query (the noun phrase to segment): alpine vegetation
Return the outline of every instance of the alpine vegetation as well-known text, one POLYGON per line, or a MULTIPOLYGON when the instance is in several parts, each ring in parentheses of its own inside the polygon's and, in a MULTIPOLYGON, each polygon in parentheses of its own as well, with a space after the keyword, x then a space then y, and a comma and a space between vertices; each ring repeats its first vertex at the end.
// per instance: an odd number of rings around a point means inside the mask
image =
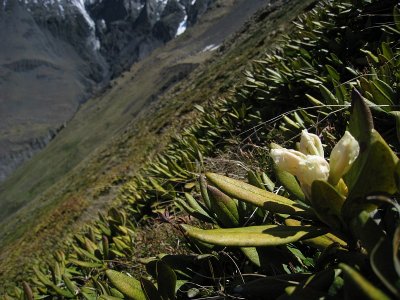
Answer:
POLYGON ((32 266, 35 274, 8 290, 8 297, 27 299, 77 298, 82 299, 374 299, 400 299, 400 207, 398 202, 400 189, 400 164, 397 154, 400 149, 399 85, 400 81, 400 7, 393 1, 363 0, 330 0, 316 3, 295 20, 293 31, 248 68, 243 83, 233 88, 230 94, 207 105, 195 105, 201 117, 174 138, 166 149, 150 162, 133 178, 125 183, 119 195, 120 203, 75 237, 69 248, 55 253, 52 262, 32 266), (160 253, 147 256, 137 251, 140 247, 140 230, 154 219, 171 229, 155 242, 177 241, 174 247, 167 247, 160 253))

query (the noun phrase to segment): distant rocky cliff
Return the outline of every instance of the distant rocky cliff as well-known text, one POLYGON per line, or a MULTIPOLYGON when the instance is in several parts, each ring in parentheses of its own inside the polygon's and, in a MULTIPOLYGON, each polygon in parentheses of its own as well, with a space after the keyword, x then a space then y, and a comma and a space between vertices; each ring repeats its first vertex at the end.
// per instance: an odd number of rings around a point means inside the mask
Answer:
POLYGON ((73 116, 81 103, 86 101, 93 92, 106 86, 110 79, 118 75, 133 63, 145 57, 154 49, 180 34, 195 23, 216 0, 0 0, 0 38, 1 42, 0 61, 0 181, 4 180, 15 168, 42 148, 52 139, 57 128, 73 116))

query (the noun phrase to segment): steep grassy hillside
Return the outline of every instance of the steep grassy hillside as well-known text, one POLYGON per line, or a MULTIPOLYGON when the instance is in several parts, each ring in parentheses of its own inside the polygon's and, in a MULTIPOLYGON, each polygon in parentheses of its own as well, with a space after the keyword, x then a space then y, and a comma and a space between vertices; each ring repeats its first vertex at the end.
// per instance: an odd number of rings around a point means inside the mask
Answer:
MULTIPOLYGON (((34 273, 19 286, 8 290, 10 296, 20 298, 151 299, 398 299, 400 295, 400 216, 399 195, 400 161, 397 155, 400 149, 399 102, 400 65, 399 61, 400 7, 392 1, 338 1, 320 2, 296 20, 294 30, 277 47, 259 56, 245 73, 245 79, 222 98, 196 105, 197 119, 184 127, 158 155, 152 157, 136 175, 126 180, 113 207, 85 229, 75 235, 69 247, 55 252, 53 260, 43 263, 32 263, 34 273)), ((157 135, 168 129, 160 123, 153 127, 157 135)), ((143 122, 151 127, 154 120, 143 114, 143 122)), ((181 104, 172 102, 164 106, 177 109, 181 104)))
MULTIPOLYGON (((83 107, 73 122, 59 134, 51 145, 12 177, 2 188, 0 196, 7 204, 6 210, 12 210, 19 206, 29 197, 36 198, 2 223, 1 236, 2 245, 1 264, 2 280, 13 279, 16 274, 23 277, 31 271, 22 267, 34 257, 41 257, 64 242, 66 236, 94 217, 98 209, 103 209, 109 205, 120 185, 131 177, 148 159, 161 150, 173 134, 180 131, 196 118, 196 114, 192 112, 193 104, 215 99, 227 92, 237 80, 250 59, 257 57, 268 47, 280 32, 285 32, 292 25, 288 22, 313 1, 279 1, 254 17, 230 42, 223 44, 215 57, 188 75, 192 68, 210 58, 214 54, 201 51, 211 44, 220 45, 222 36, 212 35, 228 22, 240 23, 238 11, 249 11, 247 1, 239 1, 239 10, 235 10, 225 18, 219 18, 220 10, 211 11, 196 30, 188 31, 179 39, 168 44, 165 49, 156 51, 151 57, 136 65, 113 83, 105 94, 91 101, 87 107, 83 107), (173 84, 184 77, 188 78, 172 88, 173 84), (48 161, 53 163, 53 167, 49 168, 48 161), (133 113, 142 110, 140 114, 133 113), (78 164, 83 157, 83 162, 78 164)), ((222 8, 229 9, 234 2, 222 1, 222 8)))

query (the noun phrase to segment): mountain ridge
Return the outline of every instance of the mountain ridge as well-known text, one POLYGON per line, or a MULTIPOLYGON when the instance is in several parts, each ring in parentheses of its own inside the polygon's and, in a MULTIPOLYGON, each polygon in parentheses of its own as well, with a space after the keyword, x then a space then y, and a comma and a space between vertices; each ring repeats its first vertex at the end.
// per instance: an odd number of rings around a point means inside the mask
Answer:
POLYGON ((194 2, 183 1, 185 6, 169 4, 178 2, 174 0, 164 1, 155 0, 139 1, 89 1, 7 0, 0 0, 0 38, 4 41, 0 57, 0 144, 0 182, 5 180, 16 168, 43 148, 49 142, 48 135, 52 136, 69 121, 84 102, 92 95, 98 93, 107 87, 111 79, 121 73, 134 62, 144 58, 153 50, 175 37, 175 33, 186 14, 182 10, 190 11, 197 17, 190 17, 187 26, 191 27, 215 0, 201 0, 194 2), (111 4, 125 9, 125 14, 114 13, 111 17, 108 9, 111 4), (30 147, 36 143, 41 147, 30 147))

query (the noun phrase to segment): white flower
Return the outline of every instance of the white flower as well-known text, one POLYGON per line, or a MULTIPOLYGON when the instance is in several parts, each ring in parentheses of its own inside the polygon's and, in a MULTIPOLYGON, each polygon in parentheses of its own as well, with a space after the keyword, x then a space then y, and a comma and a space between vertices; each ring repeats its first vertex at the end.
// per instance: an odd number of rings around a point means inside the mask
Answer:
POLYGON ((347 173, 353 163, 359 155, 360 148, 358 143, 352 135, 351 135, 347 130, 343 136, 333 149, 330 156, 330 170, 329 181, 332 185, 336 185, 343 176, 343 175, 347 173))
POLYGON ((311 186, 313 181, 318 180, 328 181, 336 187, 341 177, 349 170, 351 165, 355 160, 359 153, 359 147, 358 143, 350 133, 346 131, 343 137, 335 146, 331 154, 330 163, 325 160, 322 144, 318 136, 309 133, 303 129, 298 151, 291 149, 280 148, 278 149, 271 149, 270 153, 275 163, 280 169, 288 172, 297 177, 303 191, 307 198, 311 198, 311 186))
POLYGON ((280 169, 288 172, 297 177, 300 183, 301 188, 307 197, 311 197, 311 185, 314 180, 328 180, 329 174, 329 165, 327 161, 322 157, 318 155, 306 155, 298 151, 290 149, 283 149, 271 149, 270 153, 275 163, 280 169))
POLYGON ((301 139, 299 145, 299 151, 307 155, 317 155, 323 157, 324 157, 324 152, 323 147, 321 141, 317 135, 308 133, 306 129, 302 131, 301 135, 301 139))

